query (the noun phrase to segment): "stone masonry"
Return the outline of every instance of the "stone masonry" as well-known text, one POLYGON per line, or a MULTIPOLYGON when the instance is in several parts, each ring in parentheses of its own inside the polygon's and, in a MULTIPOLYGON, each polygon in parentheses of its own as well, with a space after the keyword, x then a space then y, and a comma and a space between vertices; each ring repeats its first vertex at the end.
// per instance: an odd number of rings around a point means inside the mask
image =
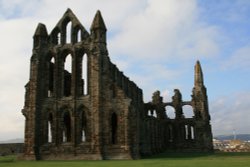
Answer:
POLYGON ((206 89, 203 83, 203 75, 199 61, 195 67, 195 83, 191 101, 183 101, 179 89, 174 90, 173 102, 164 102, 159 91, 154 92, 152 102, 144 103, 142 90, 112 63, 109 57, 106 42, 106 27, 100 12, 98 10, 88 33, 70 9, 68 9, 49 35, 44 24, 39 23, 34 35, 33 51, 30 62, 30 78, 25 87, 25 104, 22 112, 25 117, 25 141, 23 159, 30 160, 83 159, 101 160, 106 159, 137 159, 144 155, 150 155, 165 151, 213 151, 212 137, 206 89), (185 118, 181 108, 185 105, 192 105, 194 118, 185 118), (172 106, 175 110, 176 118, 170 119, 166 113, 166 106, 172 106), (69 58, 70 69, 66 67, 69 58))

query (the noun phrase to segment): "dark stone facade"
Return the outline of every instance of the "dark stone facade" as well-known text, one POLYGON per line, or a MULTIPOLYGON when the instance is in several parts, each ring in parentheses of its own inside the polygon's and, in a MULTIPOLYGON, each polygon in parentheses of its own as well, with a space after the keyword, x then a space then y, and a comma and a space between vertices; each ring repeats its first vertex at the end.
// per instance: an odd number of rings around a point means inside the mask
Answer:
POLYGON ((153 154, 168 150, 187 150, 212 151, 212 137, 206 90, 203 81, 201 68, 198 61, 195 71, 195 83, 191 102, 183 102, 179 91, 175 90, 172 103, 164 103, 159 91, 154 94, 152 102, 144 103, 142 90, 119 70, 110 60, 106 45, 106 27, 102 18, 100 11, 96 13, 89 34, 70 9, 68 9, 51 33, 47 34, 46 25, 39 23, 34 35, 34 44, 30 67, 30 79, 26 86, 25 103, 22 112, 26 119, 25 124, 25 142, 23 159, 91 159, 95 160, 106 159, 137 159, 142 155, 153 154), (182 112, 182 105, 192 105, 195 117, 189 119, 185 119, 182 112), (174 106, 176 113, 176 119, 169 119, 164 110, 167 105, 174 106), (70 58, 71 69, 66 68, 66 61, 70 58), (156 112, 156 117, 148 115, 148 111, 156 112))

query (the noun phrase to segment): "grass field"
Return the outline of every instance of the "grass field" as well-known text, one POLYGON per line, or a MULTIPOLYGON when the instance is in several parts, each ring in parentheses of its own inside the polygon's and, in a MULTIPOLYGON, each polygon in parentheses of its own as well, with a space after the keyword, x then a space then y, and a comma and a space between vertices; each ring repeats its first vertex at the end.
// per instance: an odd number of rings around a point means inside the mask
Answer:
POLYGON ((178 153, 166 153, 155 156, 138 160, 115 160, 93 161, 19 161, 13 156, 0 157, 0 167, 85 167, 143 167, 250 167, 250 153, 225 153, 205 154, 183 153, 182 154, 178 153))

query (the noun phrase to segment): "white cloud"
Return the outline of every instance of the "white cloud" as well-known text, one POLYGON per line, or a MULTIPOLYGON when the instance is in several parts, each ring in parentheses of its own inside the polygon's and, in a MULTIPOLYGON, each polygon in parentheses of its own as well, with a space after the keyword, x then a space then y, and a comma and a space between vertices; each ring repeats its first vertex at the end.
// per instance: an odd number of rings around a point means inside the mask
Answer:
POLYGON ((32 40, 33 32, 35 27, 29 26, 32 22, 32 20, 26 19, 17 19, 13 20, 2 21, 1 24, 0 37, 1 35, 0 43, 1 47, 0 76, 0 95, 0 126, 2 127, 0 135, 0 140, 6 139, 10 138, 23 137, 24 119, 21 113, 21 110, 24 103, 23 96, 24 98, 24 86, 28 80, 29 70, 29 61, 31 54, 32 40))
POLYGON ((237 49, 228 59, 223 62, 222 67, 225 70, 233 70, 235 69, 248 70, 250 65, 250 44, 249 44, 245 46, 237 49))
MULTIPOLYGON (((28 80, 29 72, 29 61, 32 51, 32 37, 36 27, 39 22, 46 24, 49 34, 68 7, 71 8, 86 29, 89 29, 96 11, 100 8, 108 30, 108 47, 111 59, 118 67, 121 70, 144 90, 145 101, 150 100, 153 92, 158 89, 162 91, 164 98, 171 100, 172 88, 185 88, 185 84, 181 78, 191 73, 190 78, 192 77, 194 60, 199 59, 213 59, 221 52, 220 47, 222 42, 223 36, 220 29, 215 25, 210 25, 199 18, 199 7, 196 0, 182 0, 181 2, 174 0, 131 0, 121 1, 107 0, 103 1, 99 0, 76 0, 72 1, 60 0, 44 0, 40 1, 22 0, 0 0, 0 43, 1 47, 0 76, 1 95, 0 100, 0 126, 4 127, 7 125, 6 129, 1 130, 0 139, 23 136, 23 127, 24 119, 20 112, 23 106, 24 98, 24 86, 28 80)), ((246 67, 250 64, 247 54, 250 51, 248 46, 240 49, 233 54, 229 62, 229 66, 234 66, 236 63, 246 67)), ((211 110, 214 114, 216 109, 224 113, 222 106, 232 102, 226 99, 222 104, 212 104, 211 110)), ((221 122, 215 117, 215 128, 221 122)), ((230 129, 230 123, 225 123, 224 129, 230 129)), ((224 118, 225 116, 223 114, 214 116, 224 118)), ((233 116, 241 118, 238 114, 233 116)), ((190 92, 191 88, 187 88, 190 90, 183 92, 190 92)), ((248 104, 243 100, 245 105, 248 104)))
POLYGON ((182 1, 182 3, 171 0, 167 1, 163 0, 159 0, 155 1, 149 1, 145 9, 129 17, 127 17, 122 27, 121 32, 111 39, 110 43, 113 47, 110 53, 119 54, 121 51, 123 54, 130 55, 134 59, 141 59, 146 58, 150 60, 166 61, 170 58, 175 59, 194 56, 197 57, 210 57, 218 54, 218 29, 215 27, 210 27, 199 21, 197 15, 198 7, 195 1, 182 1))
POLYGON ((59 0, 51 1, 47 0, 41 1, 26 1, 20 0, 8 1, 2 0, 0 3, 0 22, 1 26, 0 33, 1 38, 0 40, 1 50, 0 73, 1 71, 0 80, 1 92, 0 102, 1 106, 0 111, 0 127, 7 127, 1 130, 0 136, 0 140, 2 140, 10 138, 23 137, 24 119, 21 112, 24 102, 24 85, 27 83, 29 75, 29 60, 31 56, 33 43, 32 38, 36 27, 39 22, 45 23, 49 33, 54 27, 68 7, 72 8, 72 9, 88 31, 96 11, 99 9, 103 12, 103 15, 110 15, 105 20, 108 28, 112 27, 118 29, 123 17, 127 17, 126 13, 130 10, 132 15, 132 10, 136 11, 136 9, 141 1, 135 3, 131 0, 121 2, 119 1, 113 1, 109 0, 104 2, 95 0, 96 1, 63 1, 59 0), (115 14, 112 12, 118 12, 115 14))
POLYGON ((250 121, 249 123, 250 117, 249 110, 250 92, 248 91, 249 92, 244 92, 232 94, 229 96, 220 97, 210 103, 210 111, 212 119, 212 125, 213 131, 215 135, 222 134, 232 134, 234 130, 239 134, 240 133, 250 133, 250 121))

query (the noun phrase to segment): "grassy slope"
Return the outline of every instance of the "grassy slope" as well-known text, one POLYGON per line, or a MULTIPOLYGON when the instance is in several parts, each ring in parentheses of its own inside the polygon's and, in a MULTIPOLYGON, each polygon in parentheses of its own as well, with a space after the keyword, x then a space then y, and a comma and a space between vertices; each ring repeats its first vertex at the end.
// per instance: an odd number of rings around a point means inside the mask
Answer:
POLYGON ((168 154, 163 154, 148 158, 137 160, 120 160, 114 161, 116 160, 96 161, 16 161, 14 157, 0 157, 0 167, 45 167, 43 166, 50 167, 85 167, 83 166, 90 167, 113 167, 111 166, 118 167, 237 167, 250 167, 250 153, 227 153, 205 154, 190 154, 186 153, 184 154, 170 153, 166 153, 168 154))

